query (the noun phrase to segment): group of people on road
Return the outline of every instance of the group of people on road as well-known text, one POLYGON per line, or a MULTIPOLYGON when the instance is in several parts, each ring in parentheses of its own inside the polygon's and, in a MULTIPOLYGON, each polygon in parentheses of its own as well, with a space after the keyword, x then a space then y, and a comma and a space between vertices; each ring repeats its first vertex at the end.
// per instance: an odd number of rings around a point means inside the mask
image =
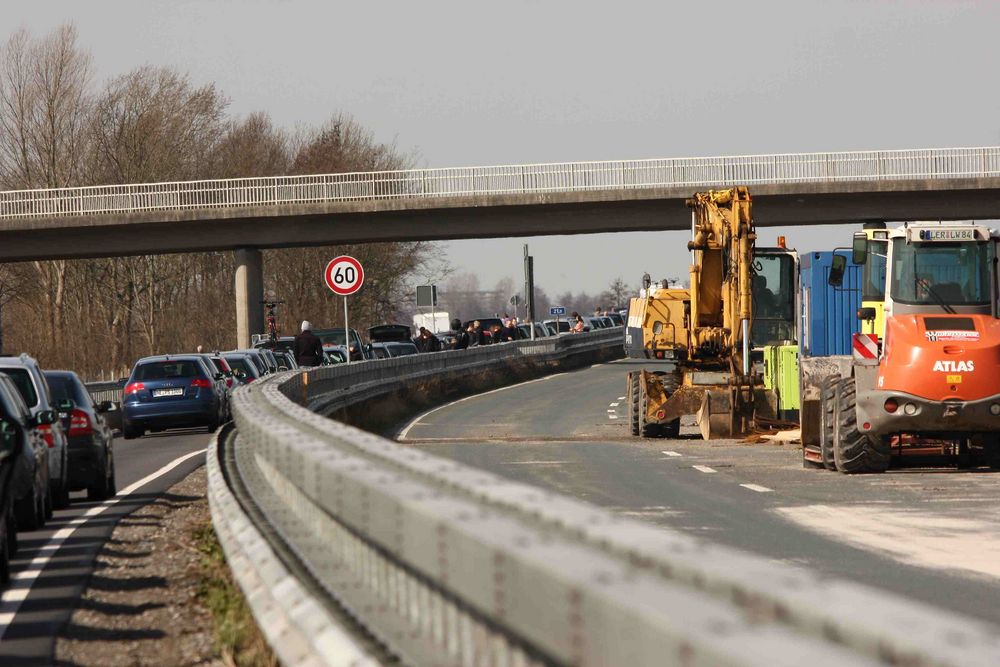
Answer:
MULTIPOLYGON (((517 341, 520 337, 518 318, 505 313, 498 324, 494 324, 487 333, 479 320, 470 321, 464 328, 461 319, 452 319, 450 337, 453 341, 450 347, 445 344, 432 332, 424 327, 420 327, 417 336, 412 340, 420 353, 443 351, 447 349, 461 350, 493 343, 517 341)), ((300 367, 313 367, 322 365, 324 356, 322 341, 312 331, 312 324, 307 320, 302 320, 300 332, 295 338, 294 353, 296 361, 300 367)), ((571 315, 573 322, 571 331, 575 333, 583 332, 585 327, 583 320, 579 313, 574 311, 571 315)))

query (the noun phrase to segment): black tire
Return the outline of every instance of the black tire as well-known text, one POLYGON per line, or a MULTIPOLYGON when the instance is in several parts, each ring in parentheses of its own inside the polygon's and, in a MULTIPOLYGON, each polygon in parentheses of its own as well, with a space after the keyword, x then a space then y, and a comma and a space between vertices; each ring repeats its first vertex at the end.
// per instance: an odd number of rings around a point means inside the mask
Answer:
POLYGON ((50 500, 50 505, 57 509, 65 509, 69 507, 70 503, 70 497, 67 483, 65 481, 61 482, 52 482, 51 486, 52 492, 50 500))
POLYGON ((92 485, 87 487, 87 498, 91 501, 102 501, 114 496, 116 492, 113 465, 113 461, 110 465, 106 464, 104 475, 92 485))
POLYGON ((662 428, 660 424, 654 423, 648 423, 646 419, 648 404, 648 399, 646 391, 645 384, 640 382, 639 385, 639 429, 641 437, 649 438, 662 437, 662 428))
POLYGON ((631 436, 640 436, 640 414, 639 391, 639 384, 640 372, 629 373, 628 399, 629 405, 630 427, 631 436))
POLYGON ((841 378, 829 378, 821 385, 820 418, 820 448, 823 466, 828 470, 837 471, 833 445, 835 417, 836 397, 839 391, 841 382, 841 378))
POLYGON ((51 519, 54 513, 54 506, 52 492, 50 488, 43 499, 44 517, 46 521, 51 519))
POLYGON ((17 527, 18 531, 30 531, 39 529, 44 524, 43 515, 41 511, 41 503, 33 492, 15 502, 14 509, 17 527))
POLYGON ((838 383, 840 388, 835 399, 837 417, 834 430, 834 452, 837 469, 842 473, 849 474, 881 473, 888 469, 891 459, 891 451, 881 438, 875 438, 861 432, 857 425, 856 400, 856 383, 854 378, 847 378, 838 383))
MULTIPOLYGON (((682 377, 677 373, 658 372, 655 374, 659 377, 668 397, 678 390, 682 383, 682 377)), ((663 437, 670 438, 678 438, 680 430, 680 417, 661 425, 661 433, 663 437)))
POLYGON ((7 536, 6 550, 9 558, 13 558, 16 556, 19 546, 17 535, 17 523, 14 514, 13 507, 9 506, 7 511, 5 520, 6 524, 7 536))
POLYGON ((138 429, 128 422, 123 419, 122 430, 123 439, 129 440, 139 438, 144 435, 144 430, 138 429))
POLYGON ((11 555, 10 542, 13 535, 10 529, 9 521, 2 537, 0 540, 0 585, 5 586, 10 582, 11 576, 11 570, 10 563, 11 555))

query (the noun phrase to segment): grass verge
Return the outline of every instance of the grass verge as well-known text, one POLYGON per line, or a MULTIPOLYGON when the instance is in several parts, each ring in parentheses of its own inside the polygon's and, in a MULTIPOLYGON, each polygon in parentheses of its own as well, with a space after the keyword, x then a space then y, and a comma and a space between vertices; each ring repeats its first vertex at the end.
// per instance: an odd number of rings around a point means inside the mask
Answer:
POLYGON ((254 667, 276 667, 278 662, 255 621, 244 596, 232 576, 210 521, 205 523, 193 530, 193 541, 202 556, 198 597, 199 601, 210 612, 213 619, 213 634, 216 647, 224 661, 231 665, 254 667))

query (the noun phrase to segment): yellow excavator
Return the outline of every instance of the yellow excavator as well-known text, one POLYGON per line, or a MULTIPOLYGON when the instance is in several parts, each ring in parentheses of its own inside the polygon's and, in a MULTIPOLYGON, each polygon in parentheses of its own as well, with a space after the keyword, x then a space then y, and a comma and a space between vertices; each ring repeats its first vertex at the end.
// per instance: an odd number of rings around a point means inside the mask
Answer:
MULTIPOLYGON (((795 338, 794 290, 784 289, 776 295, 767 288, 765 264, 755 257, 756 234, 751 212, 751 198, 747 187, 697 193, 685 203, 693 210, 692 225, 690 280, 689 288, 672 288, 665 282, 656 286, 646 277, 639 297, 631 300, 624 344, 629 357, 668 361, 664 371, 642 370, 629 373, 627 384, 632 435, 676 437, 682 415, 694 414, 704 439, 739 437, 750 429, 757 404, 767 410, 768 401, 762 386, 763 380, 751 358, 753 322, 754 338, 787 339, 795 338), (755 307, 765 316, 754 323, 755 307), (765 315, 781 312, 781 317, 769 318, 765 315)), ((794 253, 781 248, 771 254, 794 275, 794 253)))

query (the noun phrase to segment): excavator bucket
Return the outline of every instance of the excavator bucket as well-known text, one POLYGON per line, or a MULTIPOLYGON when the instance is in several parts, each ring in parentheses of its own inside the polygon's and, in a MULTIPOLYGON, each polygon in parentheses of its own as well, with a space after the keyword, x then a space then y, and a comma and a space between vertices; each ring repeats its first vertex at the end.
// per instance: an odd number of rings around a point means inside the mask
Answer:
POLYGON ((748 406, 744 409, 735 398, 733 390, 728 388, 713 388, 705 391, 700 408, 696 414, 696 421, 704 440, 742 437, 746 435, 752 420, 752 406, 748 406))

